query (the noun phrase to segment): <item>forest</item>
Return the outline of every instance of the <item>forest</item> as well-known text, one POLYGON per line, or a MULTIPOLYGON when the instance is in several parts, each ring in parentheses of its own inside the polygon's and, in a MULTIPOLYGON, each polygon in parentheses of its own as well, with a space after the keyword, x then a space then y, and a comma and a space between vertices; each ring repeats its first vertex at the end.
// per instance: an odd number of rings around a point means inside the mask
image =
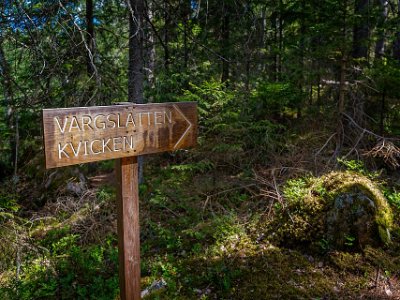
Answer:
POLYGON ((400 299, 400 117, 400 0, 64 0, 1 0, 0 5, 0 298, 5 299, 120 299, 118 249, 115 159, 46 170, 45 166, 42 109, 115 105, 120 102, 155 103, 196 101, 198 114, 197 147, 161 153, 139 156, 140 242, 142 299, 400 299))

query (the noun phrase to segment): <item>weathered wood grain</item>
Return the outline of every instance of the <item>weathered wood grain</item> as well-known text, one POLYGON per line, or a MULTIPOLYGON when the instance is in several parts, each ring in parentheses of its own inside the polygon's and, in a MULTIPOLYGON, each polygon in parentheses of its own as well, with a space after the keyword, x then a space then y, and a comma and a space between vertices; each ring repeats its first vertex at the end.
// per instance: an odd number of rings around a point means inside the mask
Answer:
POLYGON ((137 104, 55 109, 43 109, 43 124, 46 164, 46 168, 52 168, 96 161, 141 155, 174 150, 195 146, 197 138, 197 104, 193 102, 180 102, 176 103, 137 104))
POLYGON ((120 295, 121 300, 139 300, 141 291, 140 286, 140 239, 139 216, 138 174, 138 170, 137 157, 128 157, 116 160, 116 171, 118 178, 118 184, 117 213, 118 217, 117 222, 118 231, 119 265, 120 295))

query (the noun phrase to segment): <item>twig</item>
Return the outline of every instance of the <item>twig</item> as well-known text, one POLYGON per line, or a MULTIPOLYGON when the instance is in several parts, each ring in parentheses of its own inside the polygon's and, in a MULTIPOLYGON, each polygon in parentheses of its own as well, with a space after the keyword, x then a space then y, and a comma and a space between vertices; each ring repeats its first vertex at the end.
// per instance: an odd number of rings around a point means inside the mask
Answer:
POLYGON ((368 133, 369 135, 373 136, 379 140, 387 140, 400 141, 400 139, 398 138, 390 138, 381 136, 367 129, 362 127, 352 118, 347 114, 346 113, 342 113, 345 117, 349 119, 349 121, 353 124, 364 133, 368 133))

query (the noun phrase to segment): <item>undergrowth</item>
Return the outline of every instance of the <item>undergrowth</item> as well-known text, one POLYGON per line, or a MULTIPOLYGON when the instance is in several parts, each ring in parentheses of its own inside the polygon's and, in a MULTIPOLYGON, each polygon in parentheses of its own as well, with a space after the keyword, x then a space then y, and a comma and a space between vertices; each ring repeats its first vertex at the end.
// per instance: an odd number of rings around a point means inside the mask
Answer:
MULTIPOLYGON (((321 130, 309 134, 302 124, 289 130, 299 103, 299 92, 291 85, 264 85, 250 94, 250 101, 264 99, 256 114, 237 101, 231 101, 238 94, 215 81, 189 86, 180 100, 199 100, 201 133, 197 150, 175 152, 146 158, 145 181, 140 187, 141 263, 142 290, 161 279, 166 282, 166 287, 151 294, 148 299, 349 299, 386 295, 387 288, 397 296, 400 261, 398 254, 400 238, 398 215, 400 208, 399 188, 380 172, 371 171, 359 160, 340 159, 334 171, 334 163, 326 166, 321 162, 329 162, 328 151, 318 151, 317 173, 313 171, 312 153, 325 142, 327 125, 320 126, 320 120, 304 119, 303 123, 313 122, 321 130), (281 95, 291 96, 283 107, 276 106, 281 95), (273 119, 285 118, 285 125, 277 125, 273 119)), ((20 178, 20 190, 15 190, 11 181, 0 187, 0 248, 5 250, 0 252, 0 295, 5 299, 118 299, 118 257, 113 163, 106 161, 90 167, 85 167, 44 174, 33 184, 34 173, 29 172, 20 178), (82 173, 92 177, 87 180, 82 173), (33 204, 24 205, 31 199, 33 204), (101 184, 94 185, 97 179, 101 184)))

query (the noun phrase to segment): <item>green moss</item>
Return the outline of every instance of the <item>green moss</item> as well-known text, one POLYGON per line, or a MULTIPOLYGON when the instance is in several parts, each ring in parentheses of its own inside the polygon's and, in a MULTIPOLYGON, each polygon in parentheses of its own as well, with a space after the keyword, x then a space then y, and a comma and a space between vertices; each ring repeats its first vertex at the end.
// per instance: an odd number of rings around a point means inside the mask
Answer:
POLYGON ((378 226, 379 235, 382 241, 386 244, 390 243, 391 240, 390 235, 390 231, 393 226, 393 214, 388 202, 380 188, 380 187, 367 177, 353 172, 333 172, 323 177, 324 184, 332 196, 342 193, 348 192, 355 188, 359 190, 369 197, 374 203, 376 207, 375 217, 375 221, 378 226))
MULTIPOLYGON (((372 222, 377 226, 377 232, 381 241, 385 244, 389 244, 391 239, 390 232, 393 227, 393 213, 386 199, 379 186, 368 177, 351 171, 344 172, 332 172, 320 177, 309 177, 289 180, 283 188, 283 192, 287 205, 287 209, 282 212, 274 222, 279 224, 273 224, 274 231, 282 241, 290 243, 291 241, 297 245, 302 242, 312 243, 318 247, 318 241, 326 239, 329 218, 338 218, 338 215, 344 211, 347 213, 346 208, 348 206, 356 211, 361 209, 362 203, 365 198, 373 202, 373 218, 372 222), (347 198, 342 199, 345 194, 351 200, 343 207, 343 203, 347 198), (339 210, 337 207, 338 203, 342 206, 339 210)), ((342 244, 347 244, 344 236, 342 244)))

